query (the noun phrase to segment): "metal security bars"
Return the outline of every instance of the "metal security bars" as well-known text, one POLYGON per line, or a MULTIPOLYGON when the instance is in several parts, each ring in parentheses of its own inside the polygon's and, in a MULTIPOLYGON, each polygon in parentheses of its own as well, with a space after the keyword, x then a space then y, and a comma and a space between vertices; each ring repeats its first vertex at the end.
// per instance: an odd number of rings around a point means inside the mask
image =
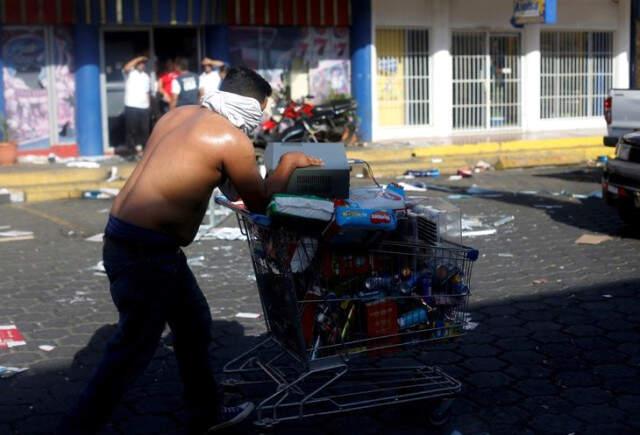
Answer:
POLYGON ((520 125, 520 35, 511 33, 495 34, 480 32, 458 32, 453 34, 452 46, 453 68, 453 128, 461 130, 490 129, 516 127, 520 125))
POLYGON ((383 126, 426 125, 430 124, 430 81, 429 36, 427 30, 417 29, 376 29, 377 63, 377 79, 378 123, 383 126))
POLYGON ((575 118, 601 116, 603 112, 603 101, 612 85, 613 73, 613 32, 556 32, 546 31, 541 33, 541 119, 560 118, 575 118))

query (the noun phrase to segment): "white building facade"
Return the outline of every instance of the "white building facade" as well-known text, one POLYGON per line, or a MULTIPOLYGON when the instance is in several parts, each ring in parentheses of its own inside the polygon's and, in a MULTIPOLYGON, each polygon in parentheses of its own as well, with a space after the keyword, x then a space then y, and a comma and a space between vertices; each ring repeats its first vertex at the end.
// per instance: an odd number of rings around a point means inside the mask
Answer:
POLYGON ((534 132, 604 128, 603 103, 610 88, 628 88, 630 83, 631 25, 631 0, 558 0, 556 24, 530 24, 518 29, 512 25, 513 0, 372 0, 372 28, 374 47, 372 59, 373 140, 435 137, 496 132, 534 132))

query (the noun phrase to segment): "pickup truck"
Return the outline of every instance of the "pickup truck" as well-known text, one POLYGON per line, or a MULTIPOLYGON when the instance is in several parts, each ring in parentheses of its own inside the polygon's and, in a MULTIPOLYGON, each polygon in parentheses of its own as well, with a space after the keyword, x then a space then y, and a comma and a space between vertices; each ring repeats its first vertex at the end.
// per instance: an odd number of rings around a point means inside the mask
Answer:
POLYGON ((623 221, 632 226, 640 228, 640 132, 635 132, 624 135, 616 145, 616 155, 614 159, 609 159, 603 171, 602 184, 603 197, 607 204, 616 207, 623 221))
POLYGON ((604 102, 604 114, 607 125, 607 135, 603 137, 605 146, 615 146, 621 137, 628 133, 640 130, 640 89, 612 89, 604 102))

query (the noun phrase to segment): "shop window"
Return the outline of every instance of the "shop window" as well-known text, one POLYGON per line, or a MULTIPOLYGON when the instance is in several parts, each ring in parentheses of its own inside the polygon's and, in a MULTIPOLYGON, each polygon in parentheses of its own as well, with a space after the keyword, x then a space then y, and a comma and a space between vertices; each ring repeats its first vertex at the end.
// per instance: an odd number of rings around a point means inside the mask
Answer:
POLYGON ((562 118, 598 117, 603 115, 603 102, 612 85, 613 73, 613 32, 548 32, 541 33, 541 119, 562 118))
POLYGON ((430 100, 431 96, 430 81, 429 35, 427 30, 409 29, 386 29, 376 29, 377 71, 376 85, 378 109, 378 125, 383 126, 426 125, 430 124, 430 100))
POLYGON ((0 45, 4 64, 3 72, 5 105, 5 113, 10 136, 24 150, 48 148, 52 144, 75 141, 74 117, 75 113, 75 84, 73 70, 73 57, 72 40, 70 30, 64 27, 14 27, 9 27, 2 30, 0 45))
POLYGON ((297 98, 312 95, 316 103, 350 96, 349 28, 281 27, 231 27, 230 31, 231 63, 235 65, 243 65, 256 70, 270 82, 276 94, 286 98, 297 98))

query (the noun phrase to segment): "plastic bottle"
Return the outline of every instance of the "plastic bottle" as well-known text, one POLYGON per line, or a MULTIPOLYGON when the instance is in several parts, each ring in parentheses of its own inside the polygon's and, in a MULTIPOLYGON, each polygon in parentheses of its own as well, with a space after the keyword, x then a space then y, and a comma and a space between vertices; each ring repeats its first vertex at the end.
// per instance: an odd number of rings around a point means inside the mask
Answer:
POLYGON ((397 321, 400 329, 405 329, 410 328, 428 321, 428 317, 426 309, 422 308, 417 308, 399 317, 397 321))
POLYGON ((389 276, 387 277, 370 277, 366 279, 365 284, 366 289, 371 290, 388 290, 392 289, 394 285, 397 281, 396 277, 389 276))

